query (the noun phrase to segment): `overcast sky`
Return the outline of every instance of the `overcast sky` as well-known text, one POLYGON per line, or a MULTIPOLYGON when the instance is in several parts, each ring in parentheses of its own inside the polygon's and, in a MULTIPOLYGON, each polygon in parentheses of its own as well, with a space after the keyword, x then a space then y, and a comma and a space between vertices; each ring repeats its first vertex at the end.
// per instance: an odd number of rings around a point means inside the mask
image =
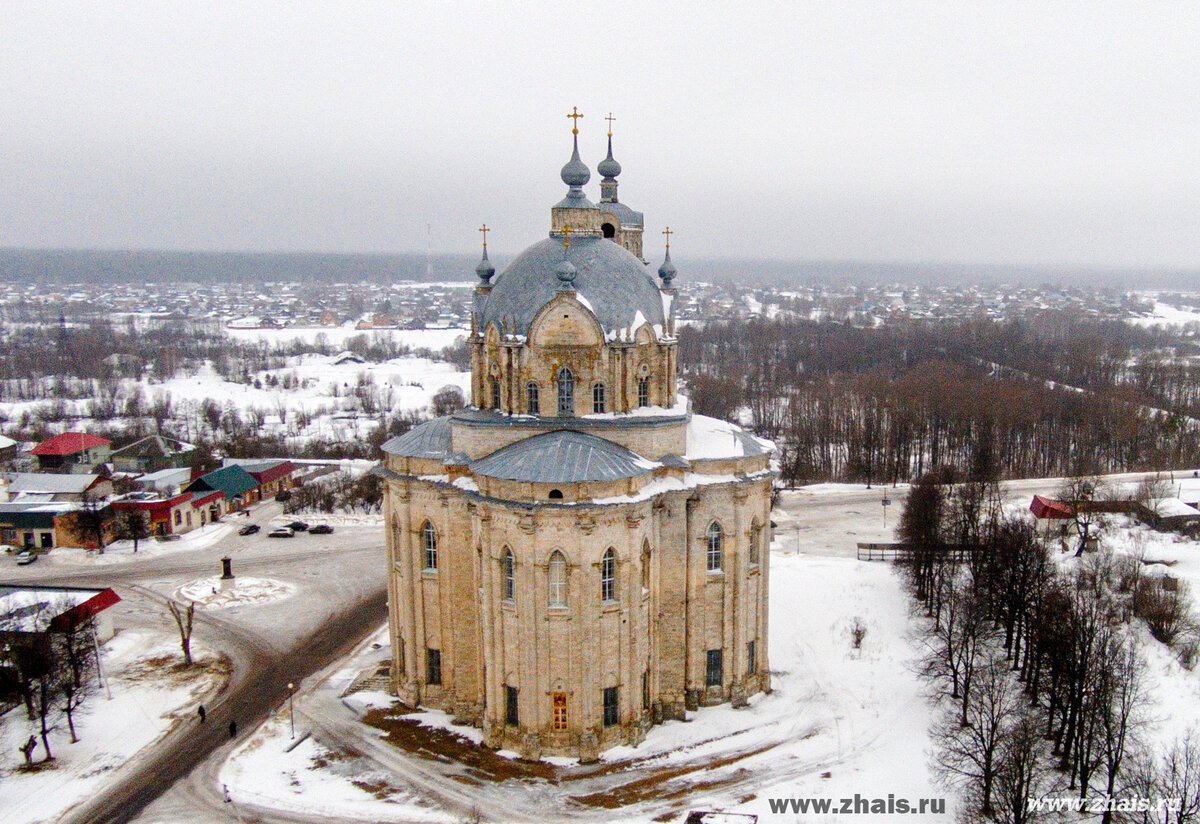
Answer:
POLYGON ((0 246, 369 252, 424 251, 428 230, 434 251, 471 252, 486 220, 494 250, 510 254, 546 235, 549 208, 566 190, 557 175, 570 149, 568 110, 579 106, 581 154, 594 173, 588 194, 599 199, 596 163, 604 156, 605 114, 612 111, 623 201, 647 214, 646 257, 659 259, 665 223, 679 255, 891 261, 1200 267, 1200 3, 913 2, 715 3, 523 3, 34 3, 2 0, 0 9, 0 246))

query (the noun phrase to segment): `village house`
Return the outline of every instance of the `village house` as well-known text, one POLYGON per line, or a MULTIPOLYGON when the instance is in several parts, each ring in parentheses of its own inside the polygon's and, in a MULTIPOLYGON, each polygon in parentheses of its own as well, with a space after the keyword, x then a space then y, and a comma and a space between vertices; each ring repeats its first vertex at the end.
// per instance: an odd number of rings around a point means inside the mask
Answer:
POLYGON ((112 452, 112 463, 115 471, 133 473, 148 473, 171 468, 186 467, 195 456, 195 446, 190 444, 159 435, 151 435, 112 452))
POLYGON ((30 453, 36 458, 40 472, 95 474, 104 464, 111 460, 111 441, 91 434, 78 432, 66 432, 38 444, 30 453))

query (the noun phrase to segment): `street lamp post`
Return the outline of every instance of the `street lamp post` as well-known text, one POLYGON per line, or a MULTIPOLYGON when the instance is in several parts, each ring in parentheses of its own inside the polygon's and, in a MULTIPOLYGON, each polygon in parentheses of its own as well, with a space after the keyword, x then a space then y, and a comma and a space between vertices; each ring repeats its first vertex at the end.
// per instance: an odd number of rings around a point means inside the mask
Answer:
POLYGON ((291 737, 294 741, 295 735, 294 710, 293 700, 294 690, 294 684, 290 682, 288 683, 289 695, 289 716, 291 728, 291 737))

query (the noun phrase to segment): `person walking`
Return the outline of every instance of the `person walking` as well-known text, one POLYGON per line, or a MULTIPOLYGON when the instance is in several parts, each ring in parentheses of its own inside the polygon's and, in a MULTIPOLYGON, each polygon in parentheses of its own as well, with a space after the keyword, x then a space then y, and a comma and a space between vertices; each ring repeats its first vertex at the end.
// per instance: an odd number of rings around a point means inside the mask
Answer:
POLYGON ((236 738, 237 732, 237 724, 235 720, 231 720, 229 723, 229 732, 231 738, 236 738))
POLYGON ((198 710, 199 722, 204 723, 206 719, 206 711, 204 705, 199 705, 198 710))

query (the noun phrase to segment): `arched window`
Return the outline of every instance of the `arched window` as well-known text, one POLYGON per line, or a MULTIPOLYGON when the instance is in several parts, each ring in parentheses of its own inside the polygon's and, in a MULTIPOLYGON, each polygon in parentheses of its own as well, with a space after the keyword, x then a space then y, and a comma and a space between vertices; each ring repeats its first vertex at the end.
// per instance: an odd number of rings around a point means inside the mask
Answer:
POLYGON ((641 584, 644 591, 648 591, 650 587, 650 578, 651 550, 648 541, 644 541, 641 556, 641 584))
POLYGON ((608 223, 604 223, 601 228, 603 237, 611 239, 615 237, 616 232, 615 225, 608 223))
POLYGON ((504 553, 502 565, 503 567, 503 584, 504 600, 511 602, 515 601, 515 563, 512 551, 506 548, 504 553))
POLYGON ((572 372, 566 367, 561 367, 557 374, 557 399, 558 417, 574 417, 574 378, 572 372))
POLYGON ((501 406, 501 390, 499 381, 495 378, 491 378, 491 404, 493 409, 499 410, 501 406))
POLYGON ((760 544, 762 533, 762 528, 757 519, 752 521, 748 554, 748 563, 753 564, 758 564, 760 555, 760 544))
POLYGON ((540 414, 539 388, 537 383, 531 382, 527 385, 527 413, 535 415, 540 414))
POLYGON ((425 569, 436 571, 438 567, 437 534, 431 522, 426 521, 422 528, 422 536, 424 552, 425 569))
POLYGON ((709 525, 706 535, 707 543, 707 571, 721 571, 723 567, 722 549, 723 541, 723 534, 720 525, 715 521, 709 525))
POLYGON ((646 407, 650 405, 649 392, 649 380, 646 376, 638 379, 637 390, 637 399, 639 407, 646 407))
POLYGON ((551 489, 548 494, 548 498, 551 500, 563 500, 563 494, 560 489, 551 489))
POLYGON ((593 413, 604 413, 606 410, 606 391, 605 384, 599 382, 593 385, 593 395, 592 399, 593 413))
POLYGON ((609 548, 603 556, 601 564, 601 596, 602 602, 612 602, 616 600, 616 561, 614 549, 609 548))
POLYGON ((553 608, 567 607, 567 565, 565 557, 561 552, 556 550, 550 558, 548 570, 549 598, 549 606, 553 608))

